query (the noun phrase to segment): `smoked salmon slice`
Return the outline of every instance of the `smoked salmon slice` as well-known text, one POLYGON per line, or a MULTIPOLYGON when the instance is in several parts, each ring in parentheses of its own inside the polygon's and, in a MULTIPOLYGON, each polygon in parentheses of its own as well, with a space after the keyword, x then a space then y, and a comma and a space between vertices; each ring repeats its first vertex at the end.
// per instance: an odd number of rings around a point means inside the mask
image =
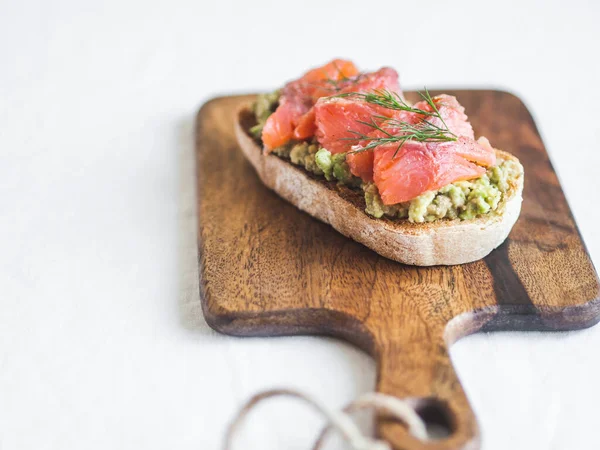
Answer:
POLYGON ((271 150, 285 144, 292 139, 295 128, 299 118, 306 113, 308 108, 303 108, 301 104, 295 103, 282 98, 280 104, 276 110, 267 120, 262 131, 262 137, 263 143, 267 149, 271 150))
POLYGON ((314 107, 311 107, 308 112, 302 115, 298 121, 298 123, 293 132, 293 138, 299 140, 305 140, 311 138, 316 133, 315 112, 314 107))
POLYGON ((383 203, 387 205, 404 202, 413 198, 428 190, 433 183, 435 175, 435 159, 433 154, 427 150, 424 145, 407 141, 396 155, 397 145, 382 146, 374 151, 374 181, 378 188, 383 203))
POLYGON ((363 92, 384 89, 399 93, 398 74, 394 69, 385 67, 375 72, 359 74, 354 64, 348 61, 337 59, 319 68, 313 69, 297 80, 290 82, 283 88, 279 106, 276 110, 266 121, 262 134, 262 140, 267 150, 283 145, 292 139, 305 140, 314 136, 317 130, 316 121, 316 114, 313 107, 320 98, 333 96, 353 92, 363 92))
POLYGON ((352 153, 347 154, 346 159, 351 173, 367 182, 373 182, 374 155, 373 151, 364 151, 366 152, 352 153))
POLYGON ((495 163, 495 155, 491 156, 487 154, 487 150, 475 141, 462 137, 458 141, 439 143, 405 142, 399 150, 397 145, 387 145, 374 148, 374 169, 373 178, 384 204, 389 205, 409 201, 427 191, 434 191, 454 182, 481 177, 486 172, 486 168, 471 161, 476 161, 482 164, 495 163))
POLYGON ((373 126, 369 125, 375 117, 384 113, 383 109, 363 101, 357 101, 351 98, 337 97, 321 98, 314 107, 316 127, 316 136, 319 143, 333 154, 350 151, 351 147, 357 145, 360 140, 360 135, 366 135, 373 130, 373 126))
POLYGON ((483 137, 476 141, 474 139, 461 136, 455 141, 431 144, 429 146, 435 146, 437 152, 450 151, 469 161, 474 162, 487 168, 496 164, 495 150, 491 146, 487 138, 483 137))

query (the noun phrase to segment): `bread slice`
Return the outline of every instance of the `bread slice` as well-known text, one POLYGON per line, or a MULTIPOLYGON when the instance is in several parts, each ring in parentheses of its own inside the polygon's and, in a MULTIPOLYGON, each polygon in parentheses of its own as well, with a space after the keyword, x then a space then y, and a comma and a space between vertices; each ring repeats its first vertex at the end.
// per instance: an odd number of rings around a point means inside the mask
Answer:
MULTIPOLYGON (((364 245, 385 257, 405 264, 421 266, 461 264, 481 259, 504 242, 520 214, 524 174, 518 175, 516 183, 504 196, 496 211, 472 220, 453 220, 443 219, 428 223, 412 223, 406 220, 375 219, 364 212, 365 204, 362 192, 357 192, 321 178, 273 154, 265 154, 259 143, 247 132, 255 119, 249 108, 245 107, 238 111, 235 123, 235 132, 241 149, 258 174, 263 183, 287 201, 316 218, 330 225, 340 233, 364 245)), ((513 155, 496 149, 498 158, 517 160, 513 155)))

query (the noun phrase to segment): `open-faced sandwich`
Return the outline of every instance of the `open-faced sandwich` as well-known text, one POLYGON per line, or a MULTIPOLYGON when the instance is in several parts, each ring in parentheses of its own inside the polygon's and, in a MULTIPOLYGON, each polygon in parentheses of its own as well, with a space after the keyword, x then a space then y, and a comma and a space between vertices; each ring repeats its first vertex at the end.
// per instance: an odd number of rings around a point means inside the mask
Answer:
POLYGON ((335 60, 311 71, 272 93, 259 95, 254 103, 241 110, 236 120, 236 133, 241 148, 265 185, 299 208, 387 258, 413 265, 461 264, 483 258, 506 239, 520 212, 523 184, 523 168, 517 159, 509 153, 493 148, 485 137, 476 138, 464 110, 455 97, 445 95, 431 96, 426 89, 420 93, 420 101, 411 105, 403 96, 396 71, 388 67, 369 73, 360 73, 351 61, 335 60))

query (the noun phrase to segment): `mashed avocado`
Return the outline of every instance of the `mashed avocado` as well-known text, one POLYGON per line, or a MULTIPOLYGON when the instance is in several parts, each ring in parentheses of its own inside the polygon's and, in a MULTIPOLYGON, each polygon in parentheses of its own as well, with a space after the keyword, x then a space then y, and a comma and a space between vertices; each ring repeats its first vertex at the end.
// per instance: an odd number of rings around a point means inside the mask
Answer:
POLYGON ((370 215, 377 218, 385 216, 391 218, 408 218, 409 221, 418 223, 434 221, 440 219, 455 219, 468 220, 490 212, 496 211, 504 193, 509 190, 512 182, 519 172, 519 164, 512 160, 498 161, 497 165, 491 168, 480 178, 467 181, 460 181, 443 187, 437 191, 425 192, 411 201, 394 205, 383 205, 376 186, 372 183, 363 184, 366 206, 365 211, 370 215))
POLYGON ((346 153, 340 153, 333 155, 327 150, 325 148, 321 148, 315 155, 316 163, 323 173, 326 179, 330 181, 336 179, 340 182, 351 187, 359 187, 363 181, 359 178, 352 175, 352 174, 346 161, 346 153))
POLYGON ((317 175, 323 175, 323 172, 316 162, 316 154, 318 153, 319 149, 318 145, 314 144, 310 144, 303 142, 294 145, 291 149, 289 154, 291 162, 294 164, 302 166, 308 171, 317 175))
POLYGON ((280 94, 279 90, 273 92, 259 95, 252 106, 253 111, 256 118, 257 124, 249 130, 254 137, 259 138, 261 137, 263 127, 269 116, 274 112, 278 105, 280 94))
POLYGON ((373 217, 380 218, 384 216, 395 218, 408 218, 410 203, 401 203, 393 205, 384 205, 379 194, 377 187, 374 183, 364 183, 363 188, 365 196, 366 207, 365 212, 373 217))
POLYGON ((274 149, 272 152, 278 156, 288 160, 292 163, 302 167, 313 174, 323 176, 329 181, 335 180, 350 187, 360 187, 362 180, 352 175, 346 162, 346 157, 345 153, 333 155, 327 150, 318 146, 317 144, 306 142, 291 142, 283 146, 274 149))

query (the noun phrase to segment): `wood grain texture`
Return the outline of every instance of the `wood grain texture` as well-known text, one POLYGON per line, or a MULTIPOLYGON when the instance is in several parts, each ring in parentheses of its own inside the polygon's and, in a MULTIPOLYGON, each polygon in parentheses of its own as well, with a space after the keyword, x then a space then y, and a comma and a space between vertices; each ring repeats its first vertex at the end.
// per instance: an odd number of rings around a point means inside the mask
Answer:
POLYGON ((503 330, 568 330, 591 326, 600 320, 600 284, 532 118, 524 104, 514 95, 498 91, 445 91, 456 96, 466 109, 477 135, 486 135, 496 147, 515 153, 525 168, 525 191, 521 216, 507 241, 483 260, 461 266, 411 267, 387 260, 298 210, 264 187, 238 148, 233 132, 234 111, 253 96, 221 97, 204 104, 198 115, 196 146, 200 283, 203 310, 208 324, 220 332, 242 336, 310 334, 332 335, 348 340, 373 355, 377 362, 377 391, 411 399, 424 415, 436 415, 452 429, 449 438, 421 443, 408 435, 402 426, 379 418, 378 432, 398 449, 479 449, 479 433, 476 420, 452 366, 448 351, 450 345, 461 337, 480 331, 503 330))

